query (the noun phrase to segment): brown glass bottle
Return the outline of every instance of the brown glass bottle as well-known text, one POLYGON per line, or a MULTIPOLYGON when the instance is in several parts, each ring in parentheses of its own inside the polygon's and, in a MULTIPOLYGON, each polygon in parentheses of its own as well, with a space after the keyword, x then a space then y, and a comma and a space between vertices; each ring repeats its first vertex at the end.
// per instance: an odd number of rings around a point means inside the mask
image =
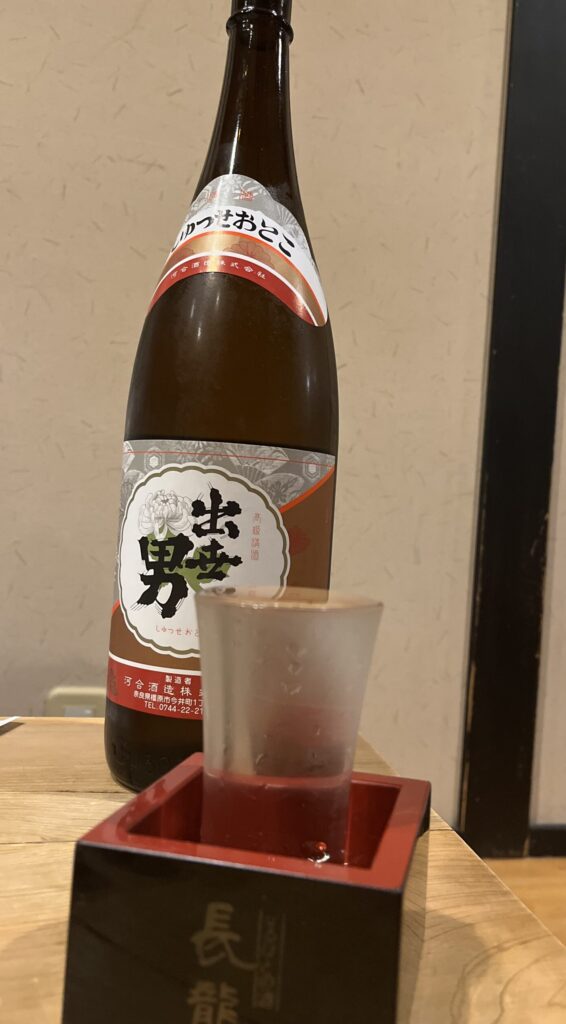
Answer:
POLYGON ((186 221, 145 321, 134 366, 126 419, 125 463, 117 597, 112 614, 106 730, 107 759, 115 778, 133 789, 142 788, 192 752, 201 749, 202 725, 197 716, 198 654, 186 654, 186 644, 194 644, 187 619, 191 588, 225 583, 285 582, 301 586, 326 586, 329 581, 338 425, 337 381, 331 329, 300 232, 307 230, 298 186, 291 133, 288 65, 291 0, 235 0, 228 23, 229 45, 225 78, 211 144, 196 192, 198 210, 186 221))

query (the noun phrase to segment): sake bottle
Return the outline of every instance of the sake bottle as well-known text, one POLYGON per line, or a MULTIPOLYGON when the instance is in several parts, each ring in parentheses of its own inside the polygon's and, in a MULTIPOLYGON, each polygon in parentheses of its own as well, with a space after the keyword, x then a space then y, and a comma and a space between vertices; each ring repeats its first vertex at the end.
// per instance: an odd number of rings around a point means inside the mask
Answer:
POLYGON ((290 0, 234 0, 227 26, 229 40, 225 76, 210 146, 193 200, 158 279, 145 320, 133 369, 126 418, 115 599, 112 611, 106 720, 106 757, 117 781, 140 790, 202 745, 202 707, 198 628, 193 597, 201 588, 259 586, 278 592, 283 586, 327 587, 330 573, 338 428, 337 382, 334 350, 326 302, 308 235, 297 179, 292 139, 289 92, 290 0))

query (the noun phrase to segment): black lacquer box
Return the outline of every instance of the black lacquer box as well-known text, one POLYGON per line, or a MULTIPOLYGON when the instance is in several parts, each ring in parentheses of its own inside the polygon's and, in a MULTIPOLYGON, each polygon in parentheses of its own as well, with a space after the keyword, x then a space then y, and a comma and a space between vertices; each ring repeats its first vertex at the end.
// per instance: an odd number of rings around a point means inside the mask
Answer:
POLYGON ((189 758, 77 842, 71 904, 63 1024, 404 1024, 408 1017, 424 932, 430 794, 428 782, 355 773, 352 784, 347 847, 347 865, 315 864, 305 860, 210 846, 199 843, 202 796, 202 756, 189 758))

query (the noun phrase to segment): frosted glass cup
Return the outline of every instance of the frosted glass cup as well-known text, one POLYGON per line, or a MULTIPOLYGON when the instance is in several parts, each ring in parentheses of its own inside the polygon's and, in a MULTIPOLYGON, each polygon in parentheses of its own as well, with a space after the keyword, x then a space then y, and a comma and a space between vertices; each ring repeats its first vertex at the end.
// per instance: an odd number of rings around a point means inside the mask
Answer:
POLYGON ((382 606, 376 602, 323 591, 288 588, 277 597, 261 591, 201 592, 197 597, 204 698, 204 773, 201 842, 330 862, 343 862, 353 760, 363 701, 382 606))

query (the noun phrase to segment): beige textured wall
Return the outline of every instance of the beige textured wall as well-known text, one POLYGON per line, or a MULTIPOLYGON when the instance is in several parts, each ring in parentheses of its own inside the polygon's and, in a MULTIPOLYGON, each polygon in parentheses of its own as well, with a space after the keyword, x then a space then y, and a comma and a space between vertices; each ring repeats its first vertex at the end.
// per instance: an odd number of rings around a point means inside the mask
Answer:
MULTIPOLYGON (((566 412, 566 363, 563 357, 560 374, 558 416, 555 445, 551 507, 549 527, 548 565, 546 583, 540 682, 539 689, 531 811, 532 824, 556 824, 563 825, 566 821, 566 748, 565 737, 566 715, 566 688, 564 681, 566 658, 566 412)), ((566 351, 566 326, 565 322, 562 341, 562 352, 566 351)))
MULTIPOLYGON (((379 595, 387 605, 365 717, 366 734, 404 772, 432 777, 438 809, 452 817, 457 783, 475 485, 507 0, 401 0, 391 3, 296 1, 293 82, 296 147, 305 205, 333 317, 342 395, 342 441, 334 583, 379 595)), ((41 711, 43 695, 55 682, 103 683, 112 583, 120 450, 128 379, 146 303, 165 253, 181 223, 208 142, 224 64, 226 0, 205 4, 180 0, 100 0, 76 5, 60 0, 20 0, 3 11, 2 54, 3 259, 1 384, 3 644, 0 702, 7 711, 41 711)))

